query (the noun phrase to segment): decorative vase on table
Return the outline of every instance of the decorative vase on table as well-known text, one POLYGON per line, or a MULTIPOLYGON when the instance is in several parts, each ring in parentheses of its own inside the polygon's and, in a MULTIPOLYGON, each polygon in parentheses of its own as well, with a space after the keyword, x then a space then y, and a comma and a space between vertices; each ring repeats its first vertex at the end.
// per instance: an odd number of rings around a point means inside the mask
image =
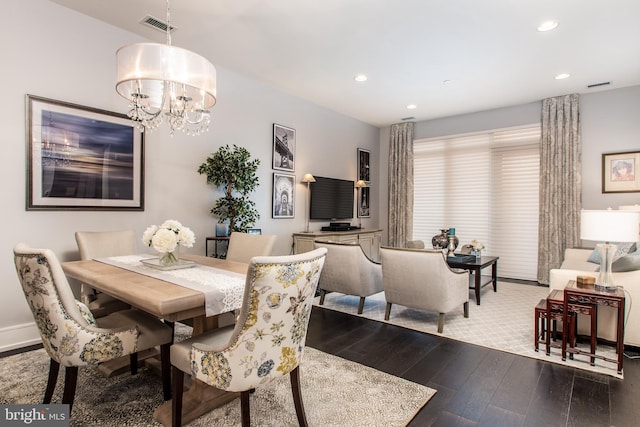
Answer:
POLYGON ((152 247, 160 253, 158 263, 163 266, 170 266, 179 263, 179 246, 192 247, 195 241, 195 235, 189 228, 174 220, 168 220, 159 226, 155 225, 148 227, 143 234, 142 240, 145 245, 152 247))
POLYGON ((160 256, 159 261, 160 265, 168 266, 176 264, 179 262, 179 246, 176 246, 176 247, 173 251, 169 252, 165 252, 160 256))
POLYGON ((433 249, 445 249, 448 247, 449 243, 448 234, 449 236, 449 229, 441 229, 441 233, 432 237, 432 243, 433 249))

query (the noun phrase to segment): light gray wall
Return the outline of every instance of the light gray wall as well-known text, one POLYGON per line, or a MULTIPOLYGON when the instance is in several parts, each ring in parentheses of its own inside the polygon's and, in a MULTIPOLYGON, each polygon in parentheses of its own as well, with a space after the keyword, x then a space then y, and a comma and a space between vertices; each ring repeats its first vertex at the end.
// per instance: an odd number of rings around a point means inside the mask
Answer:
MULTIPOLYGON (((294 219, 271 219, 272 166, 272 124, 277 123, 296 129, 296 181, 305 173, 352 180, 356 179, 357 147, 370 149, 372 165, 379 162, 379 129, 306 102, 222 68, 218 66, 218 103, 212 111, 213 121, 208 133, 193 138, 178 132, 171 138, 165 126, 146 135, 146 201, 145 212, 25 212, 25 95, 30 94, 123 113, 128 105, 115 91, 115 51, 125 44, 143 41, 140 37, 108 25, 45 0, 31 0, 27 2, 13 1, 5 7, 5 18, 0 30, 0 51, 3 57, 2 90, 4 101, 0 107, 3 131, 0 135, 3 157, 1 196, 4 226, 0 244, 0 281, 3 287, 0 302, 0 351, 32 343, 37 334, 16 275, 11 250, 16 243, 23 241, 33 246, 53 249, 62 260, 79 259, 73 233, 77 230, 99 230, 134 229, 141 235, 147 226, 172 218, 180 221, 197 233, 196 245, 189 253, 204 254, 205 237, 214 233, 215 218, 208 213, 220 193, 206 184, 205 177, 197 174, 197 167, 211 153, 224 144, 245 146, 261 163, 258 173, 260 185, 253 198, 262 217, 256 225, 265 233, 278 235, 276 254, 289 254, 292 245, 291 233, 305 230, 305 184, 297 185, 294 219)), ((378 227, 378 213, 373 212, 371 218, 363 219, 363 227, 378 227)), ((373 174, 372 203, 378 203, 377 175, 373 174)), ((311 222, 311 230, 317 230, 327 222, 311 222)))
MULTIPOLYGON (((584 209, 602 209, 627 204, 640 204, 640 193, 606 194, 601 193, 601 153, 640 151, 640 86, 629 87, 580 95, 580 109, 582 144, 582 199, 584 209)), ((539 123, 541 114, 541 102, 532 103, 415 123, 414 132, 414 139, 418 139, 473 132, 539 123)), ((380 212, 380 225, 385 231, 388 227, 387 203, 388 197, 387 184, 388 177, 389 127, 380 130, 380 204, 378 208, 380 212)))

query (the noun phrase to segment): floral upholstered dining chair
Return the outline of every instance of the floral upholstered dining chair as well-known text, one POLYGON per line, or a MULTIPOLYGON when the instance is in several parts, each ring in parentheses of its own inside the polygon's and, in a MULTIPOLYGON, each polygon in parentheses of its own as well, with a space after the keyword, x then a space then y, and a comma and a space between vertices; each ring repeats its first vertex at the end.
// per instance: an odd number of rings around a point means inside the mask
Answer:
POLYGON ((39 331, 43 345, 50 358, 50 370, 43 403, 50 403, 55 389, 60 365, 65 366, 65 383, 62 404, 70 404, 70 412, 74 401, 79 367, 96 365, 122 356, 131 355, 131 360, 137 367, 136 352, 151 348, 157 345, 161 346, 162 371, 164 398, 168 400, 171 394, 169 351, 172 340, 172 329, 156 318, 138 310, 122 310, 96 320, 87 306, 75 299, 58 259, 51 250, 31 248, 24 244, 19 244, 14 247, 14 262, 21 285, 39 331))
POLYGON ((241 393, 242 426, 250 426, 249 392, 279 377, 289 374, 298 421, 301 426, 307 425, 300 389, 299 365, 304 352, 308 324, 315 293, 327 250, 322 248, 292 256, 272 256, 254 257, 249 264, 242 307, 236 325, 210 331, 173 345, 170 350, 173 375, 173 426, 179 426, 182 422, 182 400, 184 373, 189 373, 194 378, 222 390, 241 393))

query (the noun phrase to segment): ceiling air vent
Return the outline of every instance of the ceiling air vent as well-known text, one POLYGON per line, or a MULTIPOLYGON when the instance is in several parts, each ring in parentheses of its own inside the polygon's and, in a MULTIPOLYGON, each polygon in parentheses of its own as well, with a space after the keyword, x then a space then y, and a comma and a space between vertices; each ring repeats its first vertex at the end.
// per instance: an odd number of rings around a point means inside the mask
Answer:
MULTIPOLYGON (((167 23, 157 18, 147 15, 144 19, 140 21, 140 23, 147 26, 158 30, 166 34, 167 28, 167 23)), ((176 30, 177 27, 171 26, 170 31, 172 32, 176 30)))
POLYGON ((412 117, 405 117, 401 119, 402 121, 415 120, 415 117, 411 116, 412 117))
POLYGON ((611 83, 609 80, 608 82, 604 82, 592 84, 588 85, 587 88, 593 88, 601 86, 603 86, 611 84, 611 83))

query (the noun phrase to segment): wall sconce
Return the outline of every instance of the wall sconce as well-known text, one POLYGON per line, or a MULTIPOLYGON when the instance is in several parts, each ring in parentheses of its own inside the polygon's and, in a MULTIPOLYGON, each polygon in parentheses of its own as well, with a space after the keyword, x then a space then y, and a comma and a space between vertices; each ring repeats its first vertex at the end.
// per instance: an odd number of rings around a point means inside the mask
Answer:
POLYGON ((310 183, 312 182, 316 182, 316 181, 313 175, 309 173, 308 173, 303 176, 302 182, 307 184, 306 205, 305 207, 306 219, 305 233, 309 233, 309 203, 310 187, 310 183))

